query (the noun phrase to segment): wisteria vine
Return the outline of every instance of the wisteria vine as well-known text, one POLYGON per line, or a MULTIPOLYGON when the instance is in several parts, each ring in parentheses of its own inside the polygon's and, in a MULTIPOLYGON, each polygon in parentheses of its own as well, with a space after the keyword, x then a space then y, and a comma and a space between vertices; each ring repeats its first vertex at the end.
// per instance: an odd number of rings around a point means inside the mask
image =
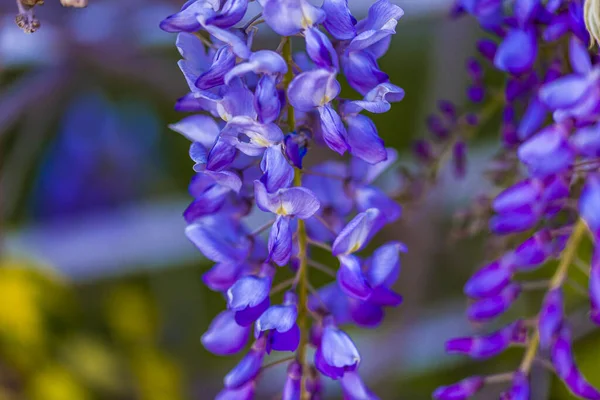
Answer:
POLYGON ((346 399, 376 399, 375 395, 362 383, 357 371, 361 359, 355 344, 339 326, 348 323, 370 327, 380 324, 385 307, 400 305, 401 297, 390 288, 399 275, 399 254, 405 247, 397 241, 382 245, 368 259, 357 255, 383 226, 400 218, 401 209, 383 189, 374 185, 378 177, 393 166, 398 156, 394 150, 385 147, 372 120, 361 112, 382 113, 404 97, 404 90, 390 83, 387 74, 379 69, 377 60, 386 52, 403 10, 387 0, 379 0, 370 7, 367 18, 357 21, 351 14, 346 0, 325 0, 320 8, 304 0, 259 0, 263 11, 246 19, 248 0, 191 0, 161 23, 162 30, 178 33, 177 48, 184 59, 178 62, 191 91, 177 102, 176 110, 195 113, 170 127, 192 141, 190 152, 196 174, 189 187, 194 200, 184 212, 187 236, 207 258, 217 263, 202 277, 208 287, 224 296, 228 309, 217 316, 201 339, 210 352, 223 356, 240 352, 253 335, 251 349, 224 378, 224 387, 216 399, 254 399, 256 383, 265 367, 264 358, 271 350, 296 353, 275 363, 288 362, 287 380, 282 385, 282 399, 319 399, 322 395, 321 375, 339 380, 346 399), (305 167, 308 149, 317 145, 326 146, 341 156, 348 152, 351 157, 305 167), (259 28, 267 26, 282 38, 278 48, 253 50, 253 39, 259 28), (357 100, 340 98, 339 73, 362 98, 357 100), (335 282, 315 290, 310 281, 312 272, 334 276, 335 282), (313 255, 322 250, 339 263, 337 271, 317 261, 313 255), (249 213, 261 215, 268 222, 252 231, 246 224, 249 213), (294 52, 293 47, 304 42, 306 52, 294 52), (267 240, 260 234, 270 230, 267 240))
MULTIPOLYGON (((487 174, 498 189, 497 195, 481 199, 471 212, 463 215, 468 232, 486 229, 504 239, 501 254, 474 274, 464 287, 465 294, 472 300, 467 311, 468 320, 478 323, 488 323, 503 315, 524 292, 535 290, 545 292, 539 313, 509 323, 491 333, 452 339, 445 344, 449 353, 467 355, 475 359, 487 359, 499 354, 511 346, 524 346, 524 356, 515 371, 495 375, 470 377, 455 384, 437 389, 433 396, 439 400, 460 400, 472 397, 487 384, 507 383, 509 387, 500 397, 504 400, 525 400, 531 398, 529 375, 535 362, 552 370, 575 396, 586 399, 600 400, 600 392, 588 383, 576 365, 572 350, 573 334, 565 303, 565 285, 574 285, 569 276, 570 267, 577 265, 589 278, 589 295, 591 321, 600 325, 600 249, 597 245, 600 231, 600 177, 598 173, 600 150, 600 70, 598 53, 587 48, 591 41, 585 22, 597 39, 598 2, 577 0, 457 0, 455 15, 470 14, 491 36, 478 42, 479 54, 497 70, 507 75, 500 97, 484 86, 484 69, 478 60, 469 60, 468 70, 474 84, 467 91, 471 103, 502 106, 501 148, 487 174), (545 264, 552 269, 549 279, 541 281, 523 280, 522 274, 536 270, 545 264), (579 251, 589 235, 595 246, 594 254, 589 264, 582 260, 579 251)), ((465 130, 454 130, 439 117, 433 117, 429 124, 436 140, 421 142, 417 148, 422 160, 433 160, 435 143, 460 142, 465 130)), ((440 111, 447 117, 454 105, 445 105, 440 111)))

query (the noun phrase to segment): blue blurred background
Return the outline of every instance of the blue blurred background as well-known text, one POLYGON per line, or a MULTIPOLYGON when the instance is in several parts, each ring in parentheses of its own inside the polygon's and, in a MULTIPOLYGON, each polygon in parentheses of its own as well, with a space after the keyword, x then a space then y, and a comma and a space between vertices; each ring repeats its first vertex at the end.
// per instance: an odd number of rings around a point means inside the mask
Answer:
MULTIPOLYGON (((225 301, 202 286, 200 275, 208 266, 185 237, 182 211, 188 203, 187 185, 193 173, 186 140, 166 127, 184 116, 173 112, 173 102, 187 90, 176 64, 175 36, 158 30, 158 21, 180 8, 182 1, 147 0, 91 0, 87 9, 67 9, 52 1, 37 10, 43 28, 27 36, 14 24, 14 1, 0 3, 0 400, 26 399, 37 400, 139 399, 148 400, 211 399, 221 386, 221 377, 235 363, 232 358, 216 358, 202 348, 199 338, 225 301)), ((493 363, 473 365, 461 357, 444 356, 444 340, 474 330, 463 316, 462 283, 487 256, 483 236, 457 242, 448 239, 452 214, 487 189, 480 168, 493 150, 485 141, 498 131, 492 122, 488 134, 471 147, 469 175, 459 182, 447 173, 422 201, 405 208, 403 220, 386 230, 380 240, 403 240, 408 246, 398 290, 405 296, 404 306, 390 312, 382 328, 372 331, 352 331, 364 358, 361 373, 382 399, 427 400, 435 387, 480 371, 500 372, 514 365, 520 351, 510 351, 493 363)), ((380 64, 394 83, 406 89, 406 99, 376 120, 382 137, 401 152, 403 165, 412 168, 411 141, 425 133, 425 120, 439 98, 463 102, 466 81, 465 60, 474 53, 474 42, 481 33, 470 20, 451 21, 448 17, 450 0, 397 0, 406 11, 390 50, 380 64)), ((600 382, 598 339, 593 337, 585 341, 580 362, 592 382, 600 382)), ((536 399, 569 399, 569 395, 541 369, 535 377, 536 399)), ((278 389, 265 378, 258 399, 276 399, 278 389)), ((350 6, 357 18, 366 13, 370 1, 350 0, 350 6)), ((335 385, 330 386, 326 398, 340 398, 335 385)), ((269 46, 271 37, 261 34, 257 40, 269 46)), ((484 392, 480 399, 498 398, 492 393, 484 392)), ((268 374, 284 374, 275 368, 268 374)))

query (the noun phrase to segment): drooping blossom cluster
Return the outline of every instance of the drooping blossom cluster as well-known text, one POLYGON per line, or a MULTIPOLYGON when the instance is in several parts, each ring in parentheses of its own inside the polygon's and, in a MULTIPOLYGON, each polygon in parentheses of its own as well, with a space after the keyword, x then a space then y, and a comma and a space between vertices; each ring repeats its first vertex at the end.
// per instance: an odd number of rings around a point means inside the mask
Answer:
POLYGON ((196 174, 188 188, 194 199, 183 214, 188 224, 186 235, 214 265, 202 278, 209 288, 222 294, 228 309, 217 316, 201 339, 206 349, 221 356, 239 353, 251 341, 250 350, 224 378, 224 388, 217 399, 254 399, 256 383, 265 367, 264 358, 273 351, 296 354, 280 362, 288 362, 287 380, 281 383, 282 400, 322 398, 321 376, 339 380, 346 399, 373 399, 377 398, 362 382, 357 372, 361 358, 355 344, 340 326, 349 323, 371 327, 381 323, 385 307, 400 305, 401 297, 391 289, 399 274, 399 253, 405 249, 399 241, 384 244, 367 257, 357 255, 383 226, 399 218, 401 209, 382 188, 375 185, 378 177, 395 164, 397 152, 385 147, 369 114, 388 112, 392 102, 400 101, 405 95, 378 66, 378 59, 385 54, 403 10, 386 0, 379 0, 370 7, 367 17, 359 21, 351 13, 345 0, 325 0, 320 8, 304 0, 261 0, 262 12, 247 18, 248 0, 191 0, 161 23, 162 30, 178 33, 177 47, 183 58, 179 64, 191 91, 177 102, 176 110, 194 113, 170 127, 192 141, 190 152, 196 174), (252 42, 259 27, 269 28, 282 38, 279 47, 271 49, 256 49, 252 42), (316 146, 328 147, 336 159, 312 166, 308 150, 316 146), (309 279, 312 272, 330 274, 336 281, 319 289, 313 289, 309 279), (340 98, 341 74, 356 92, 355 99, 340 98), (265 224, 253 230, 248 226, 248 215, 263 217, 265 224), (315 254, 324 250, 328 255, 335 269, 315 260, 315 254), (308 360, 309 349, 314 349, 314 360, 308 360), (303 52, 292 52, 295 46, 307 49, 303 52))
MULTIPOLYGON (((471 300, 467 310, 468 319, 476 323, 487 323, 500 317, 528 290, 543 290, 544 296, 538 313, 513 321, 490 333, 452 339, 445 344, 448 353, 466 355, 475 359, 487 359, 497 355, 511 346, 523 346, 525 350, 522 361, 513 372, 489 376, 475 376, 436 390, 433 397, 440 400, 458 400, 473 397, 486 383, 511 382, 500 399, 523 400, 531 398, 529 376, 534 363, 551 364, 553 371, 576 397, 587 399, 600 399, 600 392, 586 381, 573 356, 573 332, 565 306, 565 286, 570 284, 569 271, 574 264, 585 265, 583 271, 589 278, 590 320, 600 325, 600 176, 597 171, 600 166, 600 72, 597 51, 589 49, 590 37, 584 24, 584 0, 513 0, 458 0, 455 13, 474 16, 491 36, 478 42, 478 49, 483 59, 506 76, 504 88, 483 90, 479 63, 471 60, 469 71, 474 83, 468 91, 470 100, 476 103, 483 102, 482 114, 489 114, 490 104, 502 107, 501 151, 495 159, 490 176, 499 191, 489 199, 488 229, 494 234, 503 238, 511 234, 513 246, 508 246, 494 259, 475 273, 465 285, 464 292, 471 300), (596 247, 590 263, 580 260, 579 249, 589 236, 596 247), (542 281, 523 280, 522 275, 543 267, 548 270, 549 279, 542 281)), ((439 136, 452 137, 451 133, 435 121, 432 131, 439 136)))

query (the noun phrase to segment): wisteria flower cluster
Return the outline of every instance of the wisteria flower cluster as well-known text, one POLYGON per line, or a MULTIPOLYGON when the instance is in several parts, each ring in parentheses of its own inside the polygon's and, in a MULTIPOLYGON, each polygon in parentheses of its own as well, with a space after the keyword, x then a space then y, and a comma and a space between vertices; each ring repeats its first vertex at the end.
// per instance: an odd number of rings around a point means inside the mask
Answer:
POLYGON ((398 156, 393 149, 386 148, 368 114, 385 112, 405 95, 403 90, 389 82, 388 75, 378 67, 378 59, 385 54, 403 10, 386 0, 379 0, 370 7, 367 18, 359 21, 350 13, 346 0, 325 0, 320 8, 304 0, 259 0, 263 11, 245 20, 249 0, 191 0, 161 23, 162 30, 178 33, 177 47, 183 58, 179 64, 191 91, 177 102, 176 110, 195 113, 170 127, 191 140, 190 156, 195 163, 190 193, 195 199, 185 211, 186 235, 214 265, 202 278, 209 288, 222 294, 228 309, 217 316, 201 339, 206 348, 217 355, 238 354, 251 340, 250 350, 224 378, 224 387, 217 399, 254 399, 256 383, 267 366, 262 362, 271 351, 292 352, 296 355, 276 361, 288 363, 287 379, 282 385, 282 399, 319 399, 322 395, 321 375, 339 380, 346 399, 373 399, 377 398, 362 382, 357 372, 361 358, 355 344, 339 326, 348 323, 370 327, 380 324, 386 307, 400 305, 401 297, 391 289, 399 274, 399 254, 405 247, 397 241, 382 245, 369 258, 357 255, 384 225, 400 218, 401 209, 385 191, 375 185, 377 178, 394 164, 398 156), (335 156, 349 153, 350 159, 330 161, 307 168, 304 161, 309 148, 320 145, 332 149, 335 156), (266 25, 283 38, 276 50, 253 49, 253 39, 259 27, 266 25), (333 275, 335 282, 315 290, 308 279, 312 271, 333 275), (356 100, 340 98, 340 74, 359 95, 356 100), (258 211, 268 223, 251 232, 245 217, 258 211), (337 271, 315 260, 314 254, 324 250, 338 266, 337 271), (306 52, 292 52, 292 43, 305 46, 306 52), (313 362, 307 359, 314 349, 313 362), (268 239, 260 234, 268 230, 268 239))
MULTIPOLYGON (((574 395, 586 399, 600 399, 600 392, 587 382, 575 362, 573 354, 573 332, 565 305, 565 285, 570 284, 569 271, 573 265, 585 266, 582 270, 589 278, 590 320, 600 325, 600 210, 600 176, 597 172, 600 161, 600 69, 598 54, 589 50, 590 36, 586 30, 583 0, 517 0, 513 1, 459 0, 454 12, 474 16, 491 37, 479 41, 478 46, 481 57, 507 76, 503 91, 483 90, 480 63, 471 61, 468 69, 475 83, 468 91, 471 102, 486 104, 482 113, 488 115, 489 104, 503 107, 502 150, 494 162, 494 180, 501 190, 488 201, 491 213, 488 223, 489 230, 499 236, 513 235, 521 244, 508 247, 495 259, 475 273, 465 285, 464 292, 472 300, 467 311, 468 319, 476 323, 487 323, 501 316, 528 290, 541 290, 545 293, 538 314, 513 321, 491 333, 452 339, 445 346, 449 353, 466 355, 475 359, 487 359, 497 355, 511 346, 525 347, 524 356, 516 371, 497 375, 472 377, 435 391, 434 399, 457 400, 471 398, 486 384, 511 382, 500 399, 522 400, 531 399, 529 377, 533 364, 548 365, 574 395), (596 246, 590 263, 584 263, 577 252, 588 235, 596 246), (552 269, 550 279, 542 281, 522 280, 523 275, 544 266, 552 269)), ((453 134, 436 122, 433 131, 445 138, 453 134)))

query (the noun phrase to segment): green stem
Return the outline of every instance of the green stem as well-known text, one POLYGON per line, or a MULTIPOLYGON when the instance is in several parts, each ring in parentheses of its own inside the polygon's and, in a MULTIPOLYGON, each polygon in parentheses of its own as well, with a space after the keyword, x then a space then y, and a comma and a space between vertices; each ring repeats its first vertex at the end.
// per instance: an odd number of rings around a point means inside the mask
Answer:
MULTIPOLYGON (((298 241, 298 251, 299 265, 297 274, 298 306, 298 315, 297 322, 301 333, 300 342, 297 350, 296 357, 302 368, 301 390, 300 397, 301 400, 308 398, 308 394, 306 388, 306 377, 308 373, 308 368, 306 362, 306 348, 308 343, 309 329, 307 310, 308 293, 309 287, 307 261, 307 248, 308 242, 304 220, 298 219, 297 235, 298 241)), ((286 61, 288 70, 284 77, 283 84, 286 91, 294 76, 293 71, 292 46, 290 37, 287 37, 282 48, 283 57, 286 61)), ((288 128, 290 132, 295 131, 296 125, 294 110, 290 105, 288 100, 287 105, 287 116, 288 128)), ((294 186, 302 186, 302 171, 299 169, 295 169, 294 180, 294 186)))
MULTIPOLYGON (((573 262, 577 254, 578 246, 582 239, 587 228, 583 220, 579 220, 576 224, 564 250, 559 264, 550 282, 550 290, 556 289, 562 286, 567 277, 569 268, 573 262)), ((539 330, 536 324, 536 327, 528 344, 527 349, 521 364, 520 370, 527 374, 530 370, 538 351, 540 339, 539 330)))

